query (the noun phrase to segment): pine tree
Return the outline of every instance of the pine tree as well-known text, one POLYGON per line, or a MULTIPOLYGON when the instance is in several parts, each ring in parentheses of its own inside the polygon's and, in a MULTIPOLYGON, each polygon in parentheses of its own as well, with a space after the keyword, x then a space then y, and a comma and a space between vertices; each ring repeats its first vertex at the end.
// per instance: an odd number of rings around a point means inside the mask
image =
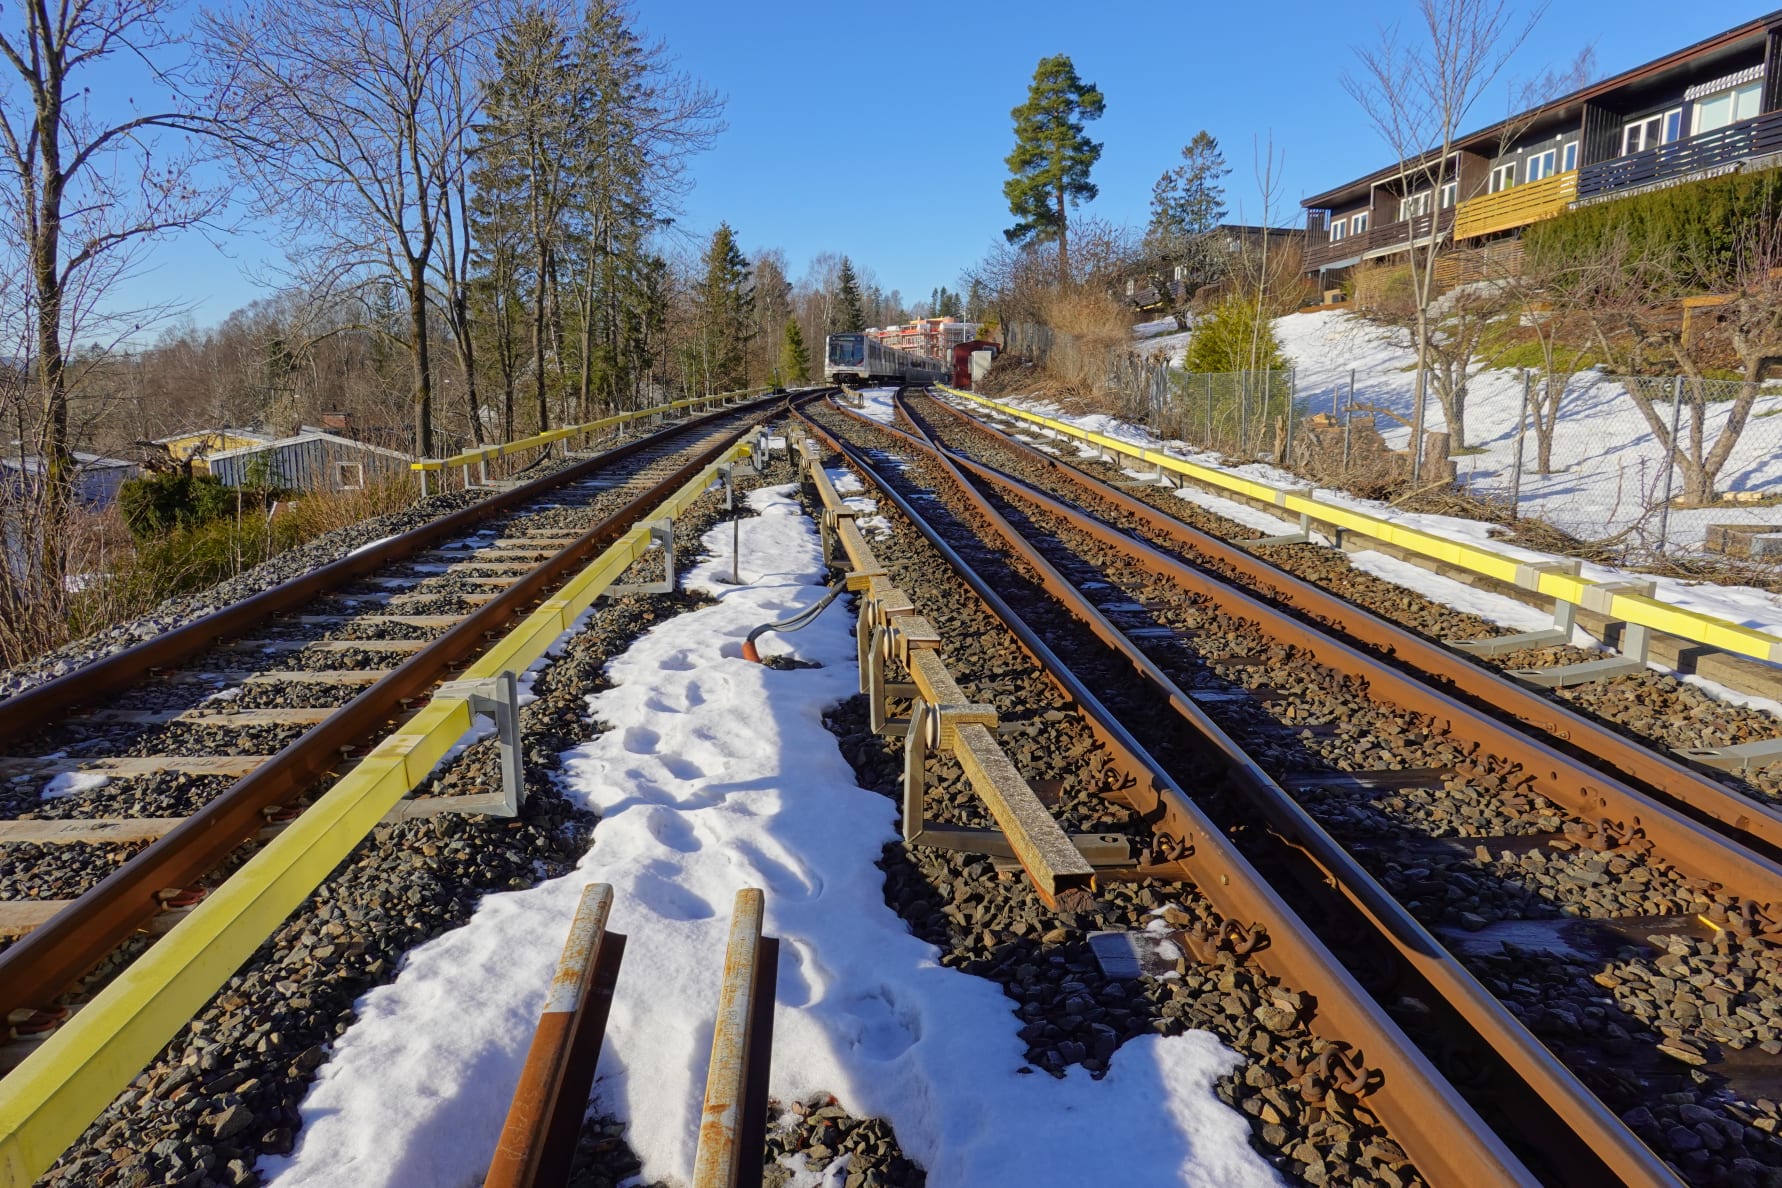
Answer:
POLYGON ((796 386, 808 382, 810 365, 809 355, 796 318, 786 320, 777 369, 780 383, 786 386, 796 386))
POLYGON ((703 257, 704 275, 692 294, 700 332, 700 362, 707 392, 737 391, 747 386, 747 346, 752 335, 754 302, 748 261, 736 244, 734 232, 727 223, 720 223, 703 257))
POLYGON ((1018 223, 1004 232, 1010 243, 1057 241, 1060 284, 1069 282, 1068 207, 1097 197, 1098 190, 1089 180, 1090 170, 1099 158, 1103 147, 1086 136, 1083 124, 1104 115, 1104 96, 1092 84, 1082 82, 1068 56, 1058 55, 1040 60, 1026 102, 1012 110, 1016 140, 1015 150, 1005 159, 1012 175, 1002 188, 1018 223))
POLYGON ((844 256, 841 262, 837 284, 837 294, 831 318, 830 333, 856 333, 866 328, 865 301, 850 259, 844 256))

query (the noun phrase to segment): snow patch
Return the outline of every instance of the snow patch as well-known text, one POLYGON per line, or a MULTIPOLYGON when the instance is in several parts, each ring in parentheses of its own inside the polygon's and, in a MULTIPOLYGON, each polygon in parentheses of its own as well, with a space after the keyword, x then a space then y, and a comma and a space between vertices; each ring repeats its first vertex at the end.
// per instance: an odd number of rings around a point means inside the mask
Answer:
POLYGON ((595 1108, 623 1117, 646 1178, 687 1178, 691 1171, 714 1009, 733 896, 743 885, 765 888, 768 930, 782 940, 771 1091, 783 1101, 828 1091, 857 1116, 885 1116, 935 1188, 1101 1183, 1113 1152, 1125 1181, 1217 1187, 1279 1183, 1249 1144, 1245 1119, 1216 1099, 1213 1083, 1240 1059, 1207 1032, 1133 1040, 1118 1051, 1101 1082, 1079 1068, 1060 1080, 1026 1067, 1012 1004, 994 983, 951 970, 884 905, 880 849, 898 838, 892 801, 858 787, 821 715, 857 689, 850 617, 833 607, 803 632, 763 637, 762 651, 793 655, 821 667, 777 670, 738 659, 751 627, 808 608, 824 591, 817 536, 786 488, 750 493, 757 517, 742 521, 744 585, 727 585, 729 525, 707 534, 706 546, 725 560, 701 562, 688 582, 718 601, 655 627, 609 666, 614 688, 588 698, 590 714, 614 728, 567 753, 562 786, 575 801, 602 814, 593 845, 575 874, 523 891, 485 896, 466 925, 413 951, 395 983, 369 992, 304 1103, 300 1144, 290 1157, 260 1163, 278 1185, 475 1185, 487 1167, 558 952, 585 881, 610 881, 617 892, 610 925, 630 938, 594 1089, 595 1108))

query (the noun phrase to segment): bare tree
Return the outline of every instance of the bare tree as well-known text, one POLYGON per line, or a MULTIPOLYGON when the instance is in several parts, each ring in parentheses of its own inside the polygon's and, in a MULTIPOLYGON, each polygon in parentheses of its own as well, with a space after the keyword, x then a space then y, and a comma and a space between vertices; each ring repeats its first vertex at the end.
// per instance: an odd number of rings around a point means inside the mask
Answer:
POLYGON ((42 462, 28 524, 20 525, 29 586, 54 606, 62 603, 66 561, 61 547, 74 484, 70 399, 82 379, 82 363, 69 349, 80 338, 113 342, 166 310, 123 311, 114 304, 115 284, 141 262, 142 249, 169 231, 201 224, 218 212, 226 193, 200 182, 195 138, 213 136, 220 129, 212 107, 190 94, 162 0, 64 0, 59 4, 30 3, 13 7, 0 22, 0 53, 10 70, 0 109, 0 164, 10 184, 0 188, 10 253, 6 274, 28 279, 8 293, 6 337, 28 338, 38 409, 18 426, 42 462), (120 111, 92 103, 92 90, 122 73, 143 88, 144 105, 120 111))
POLYGON ((460 95, 468 61, 488 52, 489 36, 474 0, 259 0, 255 7, 206 14, 199 24, 208 57, 219 78, 222 101, 244 131, 237 141, 243 169, 259 191, 263 209, 292 227, 295 249, 328 257, 338 277, 387 276, 399 285, 407 304, 405 344, 410 354, 416 450, 434 453, 429 271, 435 262, 444 208, 466 164, 470 110, 460 95))
POLYGON ((1356 49, 1359 73, 1345 78, 1345 86, 1397 158, 1397 178, 1403 199, 1428 192, 1427 208, 1420 214, 1413 207, 1405 221, 1414 313, 1413 336, 1417 359, 1411 443, 1413 478, 1421 475, 1431 331, 1430 309, 1436 297, 1435 270, 1442 247, 1439 200, 1443 186, 1452 179, 1451 160, 1464 121, 1531 32, 1545 5, 1538 3, 1526 21, 1517 16, 1508 0, 1416 0, 1419 27, 1411 40, 1401 40, 1396 27, 1382 30, 1378 45, 1356 49))

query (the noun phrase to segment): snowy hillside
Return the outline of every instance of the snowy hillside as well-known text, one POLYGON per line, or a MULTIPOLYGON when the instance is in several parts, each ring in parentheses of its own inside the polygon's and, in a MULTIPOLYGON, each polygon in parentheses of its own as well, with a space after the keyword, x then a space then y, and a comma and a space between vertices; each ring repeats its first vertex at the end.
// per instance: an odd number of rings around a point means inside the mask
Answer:
MULTIPOLYGON (((1555 474, 1535 475, 1533 432, 1526 442, 1520 509, 1586 539, 1604 538, 1636 526, 1648 540, 1657 532, 1656 511, 1663 485, 1664 453, 1622 385, 1593 371, 1575 378, 1563 401, 1554 450, 1555 474)), ((1312 414, 1340 408, 1353 372, 1356 404, 1389 410, 1410 419, 1414 386, 1414 353, 1407 334, 1377 326, 1345 312, 1321 311, 1278 318, 1276 328, 1283 352, 1294 367, 1301 408, 1312 414)), ((1467 444, 1483 452, 1456 457, 1461 484, 1483 495, 1506 495, 1510 489, 1522 392, 1517 371, 1482 370, 1472 379, 1467 407, 1467 444)), ((1717 482, 1718 491, 1782 493, 1782 395, 1759 398, 1746 429, 1717 482)), ((1782 523, 1782 509, 1731 504, 1702 509, 1673 509, 1668 526, 1671 549, 1697 549, 1712 523, 1782 523)), ((1174 323, 1165 320, 1135 327, 1135 346, 1144 354, 1165 350, 1179 364, 1189 336, 1174 332, 1174 323)), ((1409 429, 1382 416, 1377 424, 1391 446, 1405 448, 1409 429)), ((1731 403, 1712 405, 1707 423, 1710 441, 1719 433, 1731 403)), ((1432 431, 1447 427, 1432 392, 1425 415, 1432 431)))

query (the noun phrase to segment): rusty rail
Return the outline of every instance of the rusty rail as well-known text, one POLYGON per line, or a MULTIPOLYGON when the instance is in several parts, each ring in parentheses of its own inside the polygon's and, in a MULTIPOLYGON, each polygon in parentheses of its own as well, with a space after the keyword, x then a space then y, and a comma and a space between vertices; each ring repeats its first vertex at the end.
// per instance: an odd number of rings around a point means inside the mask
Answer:
MULTIPOLYGON (((371 687, 159 838, 45 923, 0 954, 0 1015, 47 1004, 159 911, 161 890, 182 887, 212 868, 261 828, 267 809, 292 802, 339 762, 341 751, 376 733, 398 713, 403 702, 428 690, 454 664, 486 646, 485 633, 494 630, 610 544, 754 425, 749 421, 612 514, 375 683, 371 687)), ((627 456, 644 443, 631 443, 627 456)), ((221 616, 190 625, 196 628, 221 616)))
POLYGON ((590 884, 585 887, 543 1009, 487 1176, 484 1188, 530 1188, 534 1186, 566 1183, 598 1060, 626 938, 605 928, 614 895, 609 884, 590 884))
POLYGON ((67 711, 131 687, 154 670, 183 663, 223 639, 243 633, 271 616, 296 608, 325 592, 431 546, 435 541, 456 535, 475 522, 512 510, 549 490, 581 480, 676 436, 729 417, 772 407, 781 397, 770 397, 675 424, 656 433, 641 437, 580 463, 495 495, 265 590, 215 612, 0 701, 0 741, 53 724, 67 711))
POLYGON ((905 735, 906 747, 902 826, 906 843, 1010 857, 1017 861, 1045 905, 1056 908, 1061 895, 1092 890, 1095 870, 1005 754, 992 732, 998 723, 995 707, 971 703, 939 656, 942 639, 927 619, 915 614, 910 597, 892 584, 855 522, 855 513, 836 492, 808 438, 799 441, 805 469, 822 505, 826 559, 833 554, 832 541, 839 541, 850 568, 844 580, 859 596, 857 633, 862 691, 871 697, 874 730, 886 733, 884 665, 893 659, 901 664, 913 682, 912 712, 905 735), (929 748, 951 752, 998 828, 987 830, 932 823, 926 820, 922 760, 929 748))
MULTIPOLYGON (((932 544, 1012 633, 1053 684, 1072 701, 1088 727, 1119 764, 1137 778, 1125 791, 1136 811, 1183 843, 1182 869, 1229 924, 1261 926, 1268 940, 1249 957, 1289 984, 1311 989, 1317 996, 1315 1031, 1343 1049, 1380 1075, 1369 1077, 1365 1100, 1427 1177, 1437 1185, 1532 1184, 1540 1182, 1344 967, 1287 902, 1088 687, 896 489, 882 479, 861 452, 801 416, 830 447, 845 456, 932 544)), ((959 476, 960 489, 977 504, 983 499, 959 476)))
POLYGON ((764 935, 764 895, 758 888, 745 888, 737 892, 719 996, 693 1174, 693 1188, 760 1188, 763 1178, 768 1086, 777 978, 779 940, 764 935))
MULTIPOLYGON (((960 463, 1001 488, 1064 519, 1149 568, 1259 624, 1274 639, 1304 649, 1320 663, 1368 682, 1370 694, 1399 708, 1430 717, 1439 729, 1519 766, 1535 778, 1534 789, 1590 823, 1606 819, 1641 832, 1685 873, 1712 884, 1733 885, 1752 898, 1772 921, 1782 922, 1782 866, 1647 794, 1600 771, 1577 756, 1530 735, 1345 642, 1233 583, 1222 581, 1109 524, 1053 498, 992 467, 961 457, 960 463)), ((1409 652, 1420 641, 1419 658, 1433 646, 1379 620, 1371 631, 1366 613, 1319 590, 1316 617, 1339 615, 1359 630, 1409 652)), ((1695 797, 1717 796, 1723 823, 1775 821, 1774 812, 1681 768, 1694 781, 1695 797)), ((1473 686, 1483 703, 1512 702, 1517 685, 1452 655, 1441 675, 1482 675, 1473 686)), ((1619 753, 1639 747, 1573 714, 1594 742, 1619 753)), ((1296 579, 1269 571, 1267 580, 1286 590, 1296 579)), ((1305 594, 1310 612, 1313 587, 1298 582, 1293 594, 1305 594)), ((1520 689, 1550 713, 1568 712, 1520 689)), ((1668 762, 1650 751, 1656 768, 1668 762)), ((1226 559, 1209 545, 1206 555, 1226 559)))
MULTIPOLYGON (((1411 969, 1430 986, 1506 1065, 1589 1149, 1585 1152, 1563 1150, 1564 1136, 1545 1132, 1555 1164, 1574 1167, 1593 1157, 1622 1184, 1673 1185, 1678 1183, 1661 1161, 1609 1110, 1308 813, 1138 647, 1036 551, 1006 519, 984 504, 998 535, 1047 577, 1047 585, 1096 635, 1118 651, 1213 748, 1233 780, 1258 805, 1275 831, 1315 863, 1323 877, 1351 902, 1411 969)), ((957 463, 1009 495, 1070 523, 1149 569, 1207 596, 1222 596, 1227 592, 1198 571, 990 467, 946 451, 910 419, 919 432, 908 439, 924 451, 957 463)), ((1248 596, 1239 591, 1225 606, 1242 617, 1249 613, 1248 596)), ((1535 1118, 1537 1128, 1550 1120, 1535 1118)))

